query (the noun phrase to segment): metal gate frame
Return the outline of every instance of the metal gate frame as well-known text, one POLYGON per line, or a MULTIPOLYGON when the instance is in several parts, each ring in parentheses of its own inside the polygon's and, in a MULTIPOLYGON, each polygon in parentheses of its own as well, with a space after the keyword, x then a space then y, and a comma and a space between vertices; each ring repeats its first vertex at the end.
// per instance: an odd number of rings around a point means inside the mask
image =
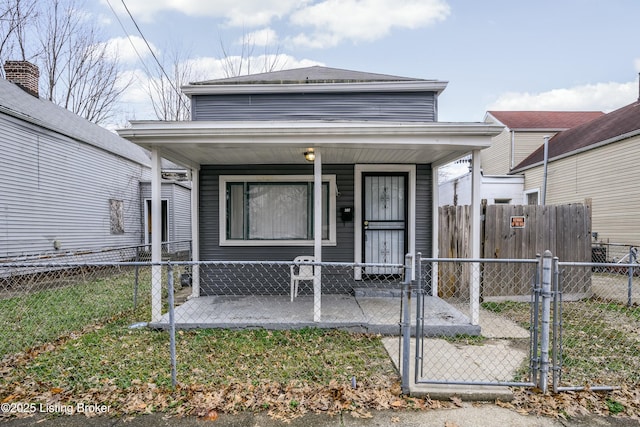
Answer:
POLYGON ((529 374, 530 381, 476 381, 463 378, 452 380, 429 379, 422 376, 425 358, 424 297, 431 290, 427 285, 427 278, 422 277, 422 262, 436 263, 432 274, 437 277, 437 262, 467 262, 478 266, 488 263, 495 263, 508 261, 497 259, 457 259, 453 258, 425 259, 418 253, 415 262, 416 267, 415 280, 411 280, 412 274, 413 257, 409 253, 405 259, 407 273, 402 286, 402 306, 400 347, 401 353, 401 375, 403 392, 408 393, 410 384, 431 384, 530 387, 537 387, 544 393, 548 393, 550 386, 554 392, 583 390, 587 388, 594 391, 611 391, 618 387, 605 385, 589 386, 560 386, 562 371, 562 311, 563 283, 561 279, 560 268, 564 266, 592 266, 592 263, 562 263, 548 250, 534 260, 507 260, 512 263, 537 263, 531 291, 529 374), (415 336, 415 354, 413 379, 410 374, 411 336, 415 336), (418 298, 414 318, 411 313, 412 297, 418 298), (411 325, 415 318, 415 330, 411 325))

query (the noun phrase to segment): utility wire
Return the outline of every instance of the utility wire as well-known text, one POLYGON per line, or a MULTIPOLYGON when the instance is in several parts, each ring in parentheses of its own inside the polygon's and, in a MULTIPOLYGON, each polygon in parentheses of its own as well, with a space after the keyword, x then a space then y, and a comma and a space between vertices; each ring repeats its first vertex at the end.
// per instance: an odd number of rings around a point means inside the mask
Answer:
MULTIPOLYGON (((125 2, 125 0, 120 0, 130 18, 137 30, 162 73, 166 78, 171 87, 176 93, 178 96, 178 98, 188 112, 189 107, 184 100, 182 96, 182 92, 176 87, 172 79, 168 75, 150 45, 130 11, 125 2)), ((143 63, 144 63, 140 55, 134 45, 135 52, 143 63)), ((106 0, 113 12, 117 15, 108 0, 106 0)), ((125 32, 131 43, 133 46, 133 43, 125 29, 125 32)), ((118 20, 124 31, 124 27, 118 17, 118 20)), ((145 66, 148 74, 152 74, 148 70, 145 66)))
POLYGON ((137 49, 136 46, 126 28, 120 19, 118 15, 112 6, 109 0, 106 0, 107 3, 117 20, 119 24, 130 43, 133 49, 140 61, 147 75, 151 75, 151 71, 148 68, 141 55, 137 49))

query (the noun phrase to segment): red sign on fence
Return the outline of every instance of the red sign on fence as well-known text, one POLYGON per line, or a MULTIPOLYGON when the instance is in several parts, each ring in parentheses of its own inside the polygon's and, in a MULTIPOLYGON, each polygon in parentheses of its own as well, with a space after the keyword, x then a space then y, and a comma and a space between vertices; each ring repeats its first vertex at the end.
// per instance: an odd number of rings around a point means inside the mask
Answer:
POLYGON ((523 216, 511 216, 510 219, 510 224, 511 228, 525 228, 525 217, 523 216))

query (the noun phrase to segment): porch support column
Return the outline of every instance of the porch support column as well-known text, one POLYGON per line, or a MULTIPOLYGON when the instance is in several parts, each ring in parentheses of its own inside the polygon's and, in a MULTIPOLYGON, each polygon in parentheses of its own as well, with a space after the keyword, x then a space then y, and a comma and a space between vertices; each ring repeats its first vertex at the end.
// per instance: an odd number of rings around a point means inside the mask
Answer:
MULTIPOLYGON (((314 164, 314 256, 317 263, 322 261, 322 175, 321 153, 316 150, 314 164)), ((321 268, 315 265, 314 272, 314 322, 320 322, 321 320, 321 268)))
MULTIPOLYGON (((437 165, 432 167, 432 219, 432 258, 439 258, 440 254, 439 253, 439 224, 440 220, 439 213, 439 170, 441 166, 437 165)), ((438 279, 438 270, 439 264, 436 262, 431 265, 431 295, 437 297, 438 295, 438 288, 439 284, 438 279)), ((416 269, 422 267, 416 265, 416 269)))
MULTIPOLYGON (((481 198, 481 192, 480 150, 473 150, 472 155, 472 183, 471 206, 471 249, 471 259, 480 259, 480 232, 481 220, 480 216, 481 198)), ((471 262, 470 281, 470 305, 471 325, 479 325, 480 295, 480 274, 479 263, 471 262)))
POLYGON ((162 313, 162 267, 160 264, 162 260, 161 254, 162 244, 162 221, 161 198, 161 156, 157 149, 153 149, 151 153, 152 172, 151 195, 152 238, 151 243, 151 312, 152 322, 156 322, 160 321, 162 313))
MULTIPOLYGON (((200 255, 199 250, 200 246, 199 241, 199 169, 191 169, 191 181, 192 185, 191 192, 191 247, 192 261, 196 263, 200 261, 200 255)), ((192 298, 200 296, 200 277, 199 264, 192 264, 191 271, 192 294, 191 295, 192 298)))

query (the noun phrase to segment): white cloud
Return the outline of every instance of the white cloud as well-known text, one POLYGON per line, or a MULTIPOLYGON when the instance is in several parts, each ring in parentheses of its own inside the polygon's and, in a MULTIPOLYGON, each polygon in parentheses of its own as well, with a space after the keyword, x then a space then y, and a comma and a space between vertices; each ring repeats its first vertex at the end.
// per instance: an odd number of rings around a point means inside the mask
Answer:
POLYGON ((594 110, 608 112, 626 105, 638 98, 638 82, 632 82, 626 83, 610 82, 577 86, 570 88, 555 89, 541 93, 517 92, 511 92, 503 94, 494 102, 488 106, 487 110, 500 110, 567 111, 585 111, 594 110))
MULTIPOLYGON (((135 36, 128 37, 121 37, 113 38, 107 41, 108 51, 112 57, 116 57, 121 61, 125 63, 134 63, 140 60, 140 56, 143 59, 147 57, 151 54, 145 42, 141 37, 135 36)), ((158 54, 160 50, 151 43, 150 42, 149 44, 154 53, 158 54)))
POLYGON ((247 43, 254 46, 263 46, 261 47, 277 45, 278 41, 278 35, 273 29, 269 28, 263 28, 263 29, 247 33, 246 35, 238 39, 235 43, 242 44, 247 43))
POLYGON ((449 15, 450 9, 445 0, 325 0, 294 11, 290 17, 291 23, 304 27, 311 27, 315 30, 311 33, 302 33, 290 39, 295 44, 319 48, 334 46, 344 40, 350 40, 354 42, 377 40, 389 34, 393 28, 414 29, 427 26, 443 20, 449 15))
MULTIPOLYGON (((188 16, 225 18, 227 24, 233 26, 243 26, 254 27, 269 24, 272 19, 285 16, 302 5, 306 4, 310 0, 177 0, 127 0, 126 4, 129 10, 134 17, 143 21, 150 22, 154 20, 156 15, 161 12, 179 12, 188 16)), ((127 14, 120 2, 111 0, 111 4, 121 16, 127 14)), ((106 0, 101 1, 106 4, 106 0)))

